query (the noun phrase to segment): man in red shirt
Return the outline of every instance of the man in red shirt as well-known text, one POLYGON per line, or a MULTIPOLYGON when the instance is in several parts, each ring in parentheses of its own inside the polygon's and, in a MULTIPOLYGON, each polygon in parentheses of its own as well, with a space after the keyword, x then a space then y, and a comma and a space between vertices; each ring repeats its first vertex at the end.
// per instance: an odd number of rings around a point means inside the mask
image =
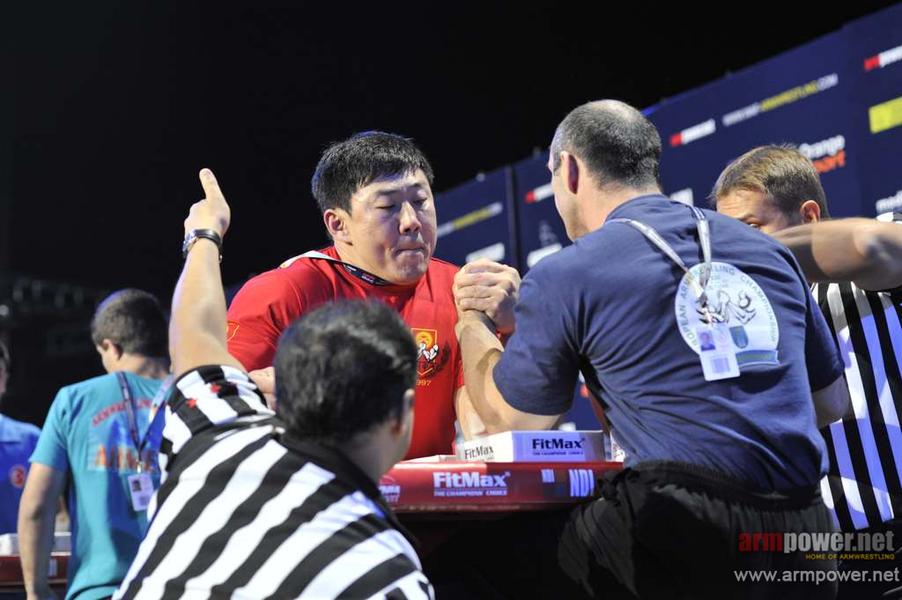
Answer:
MULTIPOLYGON (((460 352, 454 329, 458 318, 451 289, 457 267, 432 257, 437 237, 436 215, 431 187, 433 172, 428 160, 411 140, 390 133, 366 132, 332 145, 323 153, 312 179, 312 191, 322 212, 324 223, 335 245, 297 256, 247 282, 235 297, 229 309, 228 351, 250 371, 270 367, 280 334, 299 316, 326 302, 344 298, 377 298, 396 310, 411 329, 419 349, 416 397, 416 418, 411 446, 405 458, 451 453, 456 415, 467 438, 483 429, 471 407, 464 388, 460 352)), ((512 276, 489 273, 486 278, 512 276)), ((514 285, 503 288, 517 293, 514 285)), ((265 387, 259 376, 254 378, 265 387)))

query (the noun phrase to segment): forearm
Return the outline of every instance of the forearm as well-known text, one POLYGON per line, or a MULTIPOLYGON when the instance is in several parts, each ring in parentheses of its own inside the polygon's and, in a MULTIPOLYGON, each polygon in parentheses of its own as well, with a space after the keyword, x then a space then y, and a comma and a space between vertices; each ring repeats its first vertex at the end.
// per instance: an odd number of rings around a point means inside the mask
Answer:
POLYGON ((169 336, 174 373, 180 374, 205 362, 228 363, 237 362, 228 355, 226 347, 226 304, 221 280, 218 247, 208 239, 199 239, 188 254, 184 267, 175 289, 169 336))
POLYGON ((50 595, 49 585, 47 579, 50 555, 53 547, 56 502, 48 501, 33 505, 23 504, 20 508, 18 523, 19 550, 24 584, 29 598, 42 598, 50 595))
POLYGON ((853 281, 862 288, 875 290, 895 288, 902 284, 902 227, 891 223, 883 223, 869 219, 855 218, 822 222, 794 227, 775 233, 774 237, 789 248, 795 255, 809 280, 815 282, 853 281))
POLYGON ((501 343, 495 334, 494 324, 485 314, 475 311, 465 311, 456 327, 457 336, 460 343, 466 389, 471 405, 482 422, 486 434, 515 430, 542 430, 552 428, 561 415, 543 415, 524 412, 509 404, 495 385, 494 378, 494 371, 503 353, 501 343))
POLYGON ((494 384, 493 371, 503 351, 503 347, 495 334, 494 326, 490 319, 483 314, 468 310, 457 323, 457 333, 460 344, 465 383, 470 403, 482 422, 486 430, 491 433, 507 429, 500 413, 498 403, 504 401, 494 384))
POLYGON ((486 428, 474 407, 473 407, 465 386, 458 389, 454 399, 455 411, 464 439, 469 440, 487 433, 486 428))

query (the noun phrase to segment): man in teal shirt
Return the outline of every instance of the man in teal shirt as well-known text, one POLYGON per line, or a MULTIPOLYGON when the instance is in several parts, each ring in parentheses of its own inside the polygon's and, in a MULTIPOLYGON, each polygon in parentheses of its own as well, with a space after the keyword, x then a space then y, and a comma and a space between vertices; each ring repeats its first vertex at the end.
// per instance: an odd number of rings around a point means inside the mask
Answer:
POLYGON ((53 537, 53 522, 59 497, 65 488, 72 526, 72 547, 67 598, 105 598, 111 596, 125 575, 147 527, 146 507, 159 481, 157 458, 163 419, 154 419, 160 399, 158 393, 169 367, 166 318, 157 300, 147 292, 131 289, 116 292, 99 304, 91 326, 91 336, 108 374, 62 388, 54 400, 34 453, 19 512, 20 549, 24 580, 29 597, 52 597, 47 581, 47 568, 53 537))

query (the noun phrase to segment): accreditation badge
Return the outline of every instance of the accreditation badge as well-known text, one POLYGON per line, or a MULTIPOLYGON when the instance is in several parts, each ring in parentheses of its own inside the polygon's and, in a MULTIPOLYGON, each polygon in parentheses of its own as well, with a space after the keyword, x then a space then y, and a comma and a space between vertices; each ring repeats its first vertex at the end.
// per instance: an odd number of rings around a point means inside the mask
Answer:
MULTIPOLYGON (((712 323, 709 325, 706 313, 699 304, 688 277, 684 275, 679 284, 675 299, 675 315, 680 332, 685 342, 703 361, 712 354, 712 346, 716 346, 717 354, 725 352, 734 354, 738 369, 754 365, 778 365, 779 326, 772 306, 761 287, 749 276, 735 266, 721 262, 712 262, 710 276, 705 289, 712 323)), ((693 276, 699 279, 704 264, 700 264, 689 269, 693 276)))
POLYGON ((137 512, 145 511, 147 509, 154 491, 152 479, 148 473, 139 473, 128 476, 127 480, 133 509, 137 512))
POLYGON ((696 329, 697 337, 699 341, 699 356, 704 376, 707 381, 712 381, 738 377, 740 373, 728 328, 722 323, 702 325, 696 329))

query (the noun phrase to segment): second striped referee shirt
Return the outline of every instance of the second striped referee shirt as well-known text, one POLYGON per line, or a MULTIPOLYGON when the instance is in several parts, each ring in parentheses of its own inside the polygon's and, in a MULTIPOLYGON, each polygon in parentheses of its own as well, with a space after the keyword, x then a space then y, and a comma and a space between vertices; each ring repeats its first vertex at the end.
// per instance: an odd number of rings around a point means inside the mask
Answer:
MULTIPOLYGON (((848 415, 823 430, 829 456, 829 473, 822 483, 822 493, 826 504, 832 509, 841 531, 849 531, 878 526, 887 521, 902 519, 902 432, 899 425, 902 412, 902 288, 883 292, 866 291, 849 282, 814 285, 812 290, 838 343, 845 365, 845 373, 852 405, 848 415)), ((902 224, 902 213, 895 213, 892 219, 902 224)))
POLYGON ((162 452, 165 457, 165 479, 150 509, 155 512, 147 534, 116 598, 190 598, 199 597, 272 598, 433 598, 433 592, 414 550, 379 491, 377 485, 339 451, 295 438, 264 404, 256 388, 245 373, 230 367, 210 366, 191 371, 179 379, 168 402, 162 452))

